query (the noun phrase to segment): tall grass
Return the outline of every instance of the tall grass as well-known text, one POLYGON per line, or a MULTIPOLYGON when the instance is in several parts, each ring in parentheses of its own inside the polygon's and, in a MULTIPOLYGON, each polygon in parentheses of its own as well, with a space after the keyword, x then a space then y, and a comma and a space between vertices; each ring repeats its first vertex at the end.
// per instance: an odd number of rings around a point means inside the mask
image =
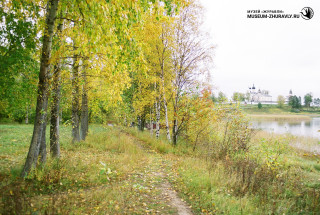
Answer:
POLYGON ((61 146, 62 156, 60 160, 56 160, 49 157, 45 165, 32 170, 25 181, 18 177, 26 154, 31 136, 32 126, 22 125, 0 125, 2 143, 1 148, 2 155, 9 161, 8 163, 2 162, 0 174, 0 189, 1 195, 0 214, 32 214, 36 213, 45 214, 79 214, 108 213, 112 214, 133 211, 144 211, 142 202, 152 201, 144 197, 139 199, 134 196, 136 192, 133 188, 133 184, 137 183, 138 178, 133 178, 133 175, 144 171, 149 162, 149 157, 144 154, 145 152, 136 145, 133 139, 122 133, 118 130, 98 125, 94 125, 90 127, 91 131, 86 141, 72 144, 69 137, 71 127, 61 128, 61 146))
POLYGON ((160 151, 167 154, 174 162, 170 179, 186 200, 200 213, 249 214, 315 214, 320 213, 319 197, 320 192, 319 173, 320 165, 318 165, 319 158, 315 155, 304 152, 303 153, 292 147, 292 143, 297 138, 287 135, 271 135, 267 133, 257 133, 248 128, 248 121, 236 115, 231 114, 229 119, 220 121, 211 134, 198 145, 194 153, 187 144, 181 144, 178 149, 180 153, 176 153, 176 149, 162 139, 157 141, 148 134, 143 134, 132 131, 131 133, 144 141, 154 149, 166 148, 160 151), (187 152, 182 155, 181 151, 187 152))
POLYGON ((291 146, 293 142, 309 143, 314 140, 299 138, 287 135, 273 135, 263 132, 256 133, 248 129, 247 121, 239 116, 220 121, 211 134, 196 146, 196 151, 187 141, 181 140, 175 148, 163 136, 158 140, 150 136, 150 132, 139 132, 132 128, 114 128, 97 125, 90 126, 90 133, 86 141, 72 144, 70 137, 70 127, 61 127, 61 146, 62 156, 60 160, 48 159, 46 165, 33 170, 25 181, 18 177, 30 142, 32 126, 20 125, 0 125, 0 151, 2 156, 0 170, 1 214, 96 214, 141 214, 154 213, 158 210, 162 214, 174 213, 162 199, 156 184, 160 182, 152 172, 162 168, 167 179, 171 182, 182 198, 190 204, 195 214, 320 214, 320 169, 319 156, 307 151, 301 151, 291 146), (160 155, 164 162, 157 163, 160 155))

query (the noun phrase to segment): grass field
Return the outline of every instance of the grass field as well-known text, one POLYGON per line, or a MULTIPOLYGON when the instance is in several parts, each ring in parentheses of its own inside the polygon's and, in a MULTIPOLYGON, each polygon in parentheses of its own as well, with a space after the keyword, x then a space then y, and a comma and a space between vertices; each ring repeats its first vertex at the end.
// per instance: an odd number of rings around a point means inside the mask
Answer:
POLYGON ((60 161, 48 159, 46 165, 35 170, 24 181, 18 177, 26 155, 32 132, 32 125, 7 124, 0 127, 0 151, 1 155, 0 172, 1 214, 136 214, 177 214, 177 209, 173 207, 160 186, 164 180, 168 180, 174 190, 178 191, 180 198, 187 202, 194 214, 317 214, 320 210, 319 194, 320 184, 320 171, 319 156, 290 147, 290 143, 298 141, 295 137, 258 133, 252 138, 248 158, 241 159, 241 153, 233 160, 227 157, 223 160, 210 160, 199 147, 194 153, 192 147, 186 143, 180 142, 177 148, 167 143, 165 139, 155 140, 147 131, 142 133, 132 128, 108 127, 100 125, 91 125, 89 136, 86 141, 71 145, 70 136, 70 127, 61 127, 61 146, 62 156, 60 161), (252 156, 257 161, 249 181, 243 182, 242 173, 228 169, 228 165, 237 168, 245 167, 247 171, 251 170, 248 165, 254 165, 249 163, 238 163, 246 160, 250 161, 252 156), (250 186, 260 185, 259 189, 251 189, 250 186))

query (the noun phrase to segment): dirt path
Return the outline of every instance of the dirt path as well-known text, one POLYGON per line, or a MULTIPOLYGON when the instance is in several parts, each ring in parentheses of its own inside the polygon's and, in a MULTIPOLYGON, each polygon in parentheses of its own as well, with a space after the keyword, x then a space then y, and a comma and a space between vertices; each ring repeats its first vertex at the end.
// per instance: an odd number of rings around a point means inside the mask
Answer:
POLYGON ((167 203, 169 205, 173 208, 175 212, 174 214, 183 215, 191 215, 193 214, 191 208, 190 210, 190 206, 179 197, 177 192, 174 190, 172 186, 166 178, 167 174, 165 168, 167 160, 162 155, 157 153, 152 150, 151 150, 140 140, 133 136, 129 134, 126 134, 129 136, 134 139, 135 139, 135 143, 142 149, 146 151, 153 159, 151 160, 153 160, 150 166, 149 173, 149 177, 147 178, 158 181, 158 183, 156 183, 156 189, 160 189, 161 193, 159 198, 164 199, 167 203))
POLYGON ((176 191, 172 189, 172 187, 170 183, 168 182, 163 182, 161 185, 162 194, 166 197, 167 197, 172 207, 177 209, 177 214, 182 215, 191 215, 193 214, 190 208, 187 204, 188 203, 183 202, 181 198, 179 198, 176 191))

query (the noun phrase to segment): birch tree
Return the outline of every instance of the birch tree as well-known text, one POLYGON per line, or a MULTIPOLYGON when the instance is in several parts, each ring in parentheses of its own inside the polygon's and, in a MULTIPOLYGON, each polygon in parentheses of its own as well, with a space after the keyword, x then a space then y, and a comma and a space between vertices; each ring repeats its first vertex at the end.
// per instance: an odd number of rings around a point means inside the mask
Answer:
MULTIPOLYGON (((49 72, 57 62, 51 59, 52 41, 55 27, 57 20, 57 14, 58 8, 67 9, 68 14, 60 18, 68 21, 63 32, 66 36, 73 39, 77 46, 74 50, 66 50, 69 57, 74 55, 73 66, 73 106, 72 110, 73 114, 74 140, 78 141, 80 139, 79 130, 79 118, 78 118, 80 90, 79 81, 79 56, 90 59, 91 69, 86 71, 91 73, 85 76, 91 77, 89 82, 95 86, 95 90, 91 93, 92 101, 98 101, 91 104, 92 112, 95 112, 100 107, 104 108, 112 105, 116 106, 121 99, 121 95, 124 89, 129 88, 131 79, 129 75, 135 65, 139 65, 143 58, 140 54, 140 46, 134 39, 132 28, 139 28, 143 18, 155 1, 150 4, 148 1, 127 1, 123 0, 115 1, 79 1, 75 0, 67 1, 61 1, 60 5, 58 0, 48 0, 46 5, 45 20, 42 31, 43 35, 38 88, 38 93, 34 129, 32 139, 26 161, 21 176, 25 177, 32 168, 36 166, 40 155, 40 161, 44 162, 46 158, 46 145, 45 141, 46 129, 46 121, 51 73, 49 72), (72 25, 72 22, 77 24, 72 25)), ((164 0, 164 4, 169 14, 173 8, 172 4, 177 4, 181 1, 164 0)), ((41 5, 42 1, 35 1, 35 4, 41 5)))
MULTIPOLYGON (((61 77, 62 63, 62 59, 58 59, 55 65, 54 65, 52 81, 52 98, 51 109, 50 130, 50 148, 51 156, 59 158, 60 156, 60 136, 59 132, 60 114, 60 108, 61 86, 61 77)), ((62 36, 64 25, 64 21, 62 18, 59 22, 57 29, 57 49, 61 48, 63 44, 62 43, 63 39, 62 36)), ((60 19, 63 15, 62 10, 60 13, 60 19)))
POLYGON ((179 15, 175 25, 173 52, 172 56, 174 77, 172 82, 173 90, 173 122, 172 133, 173 145, 176 145, 178 136, 183 129, 185 129, 186 123, 189 119, 189 115, 187 110, 190 105, 188 103, 188 97, 199 85, 199 77, 205 70, 206 66, 211 60, 212 45, 206 44, 206 38, 199 28, 201 24, 199 19, 201 11, 200 7, 191 1, 189 6, 183 9, 179 15))
MULTIPOLYGON (((39 77, 38 92, 37 104, 36 109, 36 115, 34 127, 33 134, 26 161, 21 174, 22 178, 26 176, 33 166, 37 165, 40 148, 41 140, 43 143, 45 135, 44 137, 43 133, 45 132, 44 127, 46 119, 45 118, 47 110, 48 100, 48 79, 50 63, 51 50, 52 40, 58 7, 59 0, 49 0, 47 4, 46 15, 46 20, 45 22, 43 39, 41 57, 39 77)), ((41 160, 44 161, 44 159, 41 160)))

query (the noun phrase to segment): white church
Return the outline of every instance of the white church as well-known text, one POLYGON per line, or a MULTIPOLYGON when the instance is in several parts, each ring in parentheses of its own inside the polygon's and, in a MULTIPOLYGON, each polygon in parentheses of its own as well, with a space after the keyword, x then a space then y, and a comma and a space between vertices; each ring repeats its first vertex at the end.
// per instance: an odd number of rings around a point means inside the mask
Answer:
POLYGON ((269 91, 265 90, 256 90, 255 85, 254 87, 254 83, 252 87, 249 87, 249 91, 250 95, 249 102, 254 103, 262 103, 269 104, 273 103, 272 101, 272 97, 273 96, 269 95, 269 91))

